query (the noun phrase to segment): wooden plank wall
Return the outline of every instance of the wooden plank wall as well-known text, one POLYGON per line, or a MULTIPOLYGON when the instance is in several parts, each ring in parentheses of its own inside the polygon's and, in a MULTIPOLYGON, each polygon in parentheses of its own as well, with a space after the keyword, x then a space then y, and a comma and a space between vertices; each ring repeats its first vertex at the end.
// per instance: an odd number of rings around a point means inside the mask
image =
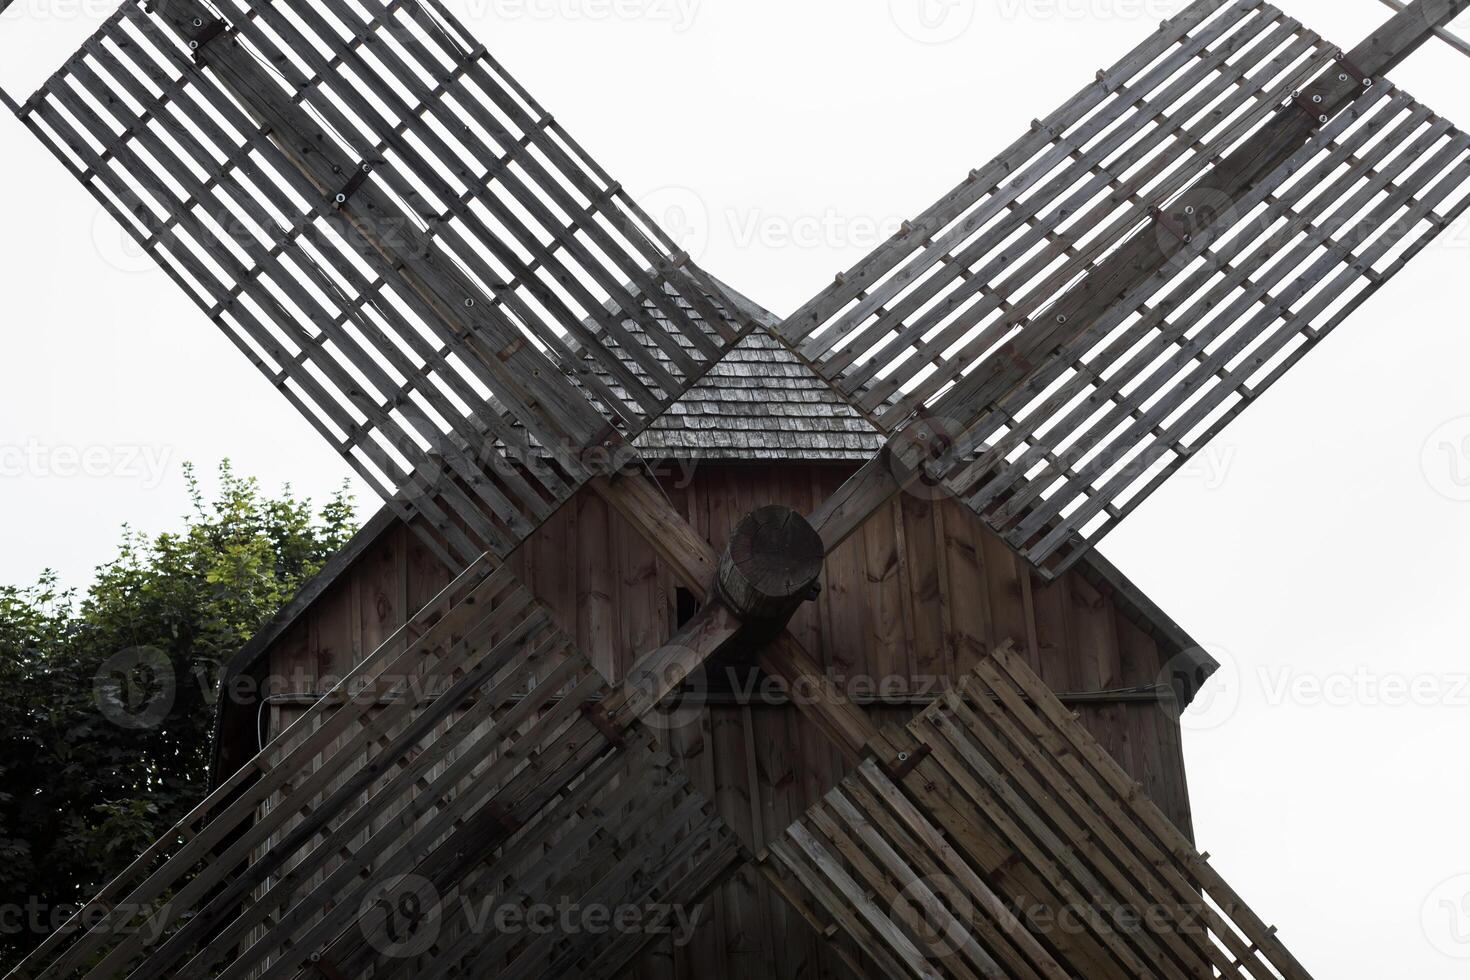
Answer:
MULTIPOLYGON (((1074 571, 1048 586, 1024 573, 1020 559, 960 504, 905 496, 875 518, 828 560, 822 598, 800 611, 791 628, 835 676, 850 679, 859 693, 877 685, 906 703, 871 705, 877 722, 904 724, 919 710, 910 701, 974 668, 990 650, 1010 639, 1055 692, 1069 694, 1152 685, 1158 681, 1163 659, 1154 639, 1119 613, 1113 602, 1074 571)), ((515 558, 517 572, 600 669, 616 681, 636 658, 668 637, 677 625, 678 598, 673 578, 644 541, 594 494, 582 493, 534 536, 515 558)), ((671 752, 686 763, 696 790, 710 798, 753 852, 781 833, 848 773, 841 759, 793 707, 714 703, 665 736, 671 752)), ((270 673, 277 692, 307 693, 327 686, 448 582, 448 571, 400 525, 394 525, 271 647, 270 673)), ((847 966, 749 869, 710 898, 692 945, 655 944, 643 957, 639 977, 835 977, 848 975, 847 966)), ((714 547, 722 548, 734 522, 759 505, 780 502, 808 513, 853 471, 844 465, 703 465, 686 477, 671 472, 662 479, 673 502, 714 547)), ((1074 705, 1085 725, 1188 836, 1191 824, 1178 724, 1157 703, 1130 701, 1074 705)), ((272 726, 288 723, 298 709, 277 704, 268 712, 272 726)))

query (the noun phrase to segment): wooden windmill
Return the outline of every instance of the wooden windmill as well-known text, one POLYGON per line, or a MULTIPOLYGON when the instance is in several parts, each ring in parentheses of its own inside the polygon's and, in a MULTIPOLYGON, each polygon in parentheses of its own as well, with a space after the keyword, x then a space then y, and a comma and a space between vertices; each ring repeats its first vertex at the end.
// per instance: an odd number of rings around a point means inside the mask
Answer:
POLYGON ((213 793, 14 971, 16 977, 596 977, 625 971, 655 933, 466 924, 445 911, 462 902, 691 905, 736 874, 759 880, 804 919, 854 974, 932 977, 1307 977, 1305 970, 1004 637, 909 723, 878 726, 787 626, 821 586, 824 560, 899 499, 967 507, 1046 582, 1074 573, 1101 537, 1470 206, 1470 138, 1393 86, 1385 75, 1466 8, 1470 0, 1415 0, 1359 46, 1344 52, 1260 0, 1198 0, 788 319, 775 321, 696 267, 436 0, 130 0, 30 99, 7 104, 371 485, 452 579, 254 754, 223 767, 213 793), (719 554, 640 468, 638 447, 676 402, 755 337, 818 374, 830 388, 812 402, 866 421, 887 444, 811 514, 755 500, 719 554), (753 854, 679 766, 663 738, 669 702, 712 657, 753 659, 847 764, 816 805, 753 854), (605 500, 700 605, 676 632, 610 681, 515 574, 527 542, 575 500, 605 500))

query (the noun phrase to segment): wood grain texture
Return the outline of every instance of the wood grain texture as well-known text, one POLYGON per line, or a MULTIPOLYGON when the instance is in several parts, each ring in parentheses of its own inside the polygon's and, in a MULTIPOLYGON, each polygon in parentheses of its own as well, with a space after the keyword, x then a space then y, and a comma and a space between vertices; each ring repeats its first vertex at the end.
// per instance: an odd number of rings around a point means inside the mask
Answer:
MULTIPOLYGON (((815 671, 864 693, 885 686, 906 696, 898 704, 867 703, 865 725, 906 724, 936 691, 943 690, 1009 635, 1036 632, 1048 682, 1061 692, 1082 692, 1087 678, 1116 677, 1115 701, 1069 702, 1092 732, 1129 745, 1128 775, 1142 782, 1172 822, 1188 831, 1190 815, 1177 722, 1155 702, 1125 700, 1127 691, 1150 691, 1174 651, 1117 610, 1116 600, 1077 575, 1049 585, 1030 583, 1019 559, 958 503, 905 497, 827 559, 823 580, 850 583, 829 589, 792 624, 818 663, 815 671), (863 591, 870 575, 884 576, 898 549, 900 535, 915 558, 911 601, 874 601, 863 591), (924 637, 951 637, 936 658, 924 637)), ((782 699, 743 705, 731 694, 655 716, 676 727, 664 734, 676 762, 752 853, 772 841, 854 769, 831 742, 859 736, 819 731, 812 720, 782 699)), ((672 633, 668 619, 606 629, 582 612, 588 595, 602 589, 619 625, 647 614, 647 572, 606 574, 597 569, 668 569, 655 550, 592 494, 583 494, 528 541, 523 577, 558 622, 611 680, 621 680, 642 649, 631 645, 650 628, 672 633)), ((667 937, 655 937, 630 975, 641 977, 706 976, 716 960, 723 977, 786 977, 884 975, 844 940, 822 940, 763 875, 757 884, 747 877, 724 883, 707 901, 693 947, 677 949, 667 937), (775 966, 763 953, 769 941, 775 966)), ((756 502, 776 501, 803 510, 841 483, 852 467, 706 465, 689 477, 669 475, 665 489, 711 553, 725 546, 734 521, 756 502)), ((347 576, 369 581, 383 561, 369 550, 347 576)), ((275 646, 284 665, 297 647, 297 626, 275 646)), ((723 690, 723 675, 707 679, 723 690)), ((898 588, 896 571, 885 588, 898 588)))
POLYGON ((1349 52, 1342 53, 1268 3, 1196 1, 1001 155, 783 323, 777 332, 893 438, 886 458, 815 515, 827 541, 839 541, 886 501, 885 482, 925 480, 951 489, 1047 578, 1067 570, 1470 207, 1470 143, 1458 130, 1395 90, 1383 77, 1468 3, 1464 0, 1419 0, 1349 52))
POLYGON ((1309 980, 1306 970, 1163 816, 1103 745, 1080 725, 1009 643, 985 659, 947 695, 902 727, 890 726, 870 747, 871 757, 757 856, 763 873, 821 933, 844 933, 885 969, 918 978, 1049 977, 1269 980, 1309 980))
POLYGON ((583 453, 635 437, 752 327, 746 309, 722 292, 436 2, 206 5, 190 0, 142 4, 128 0, 19 111, 24 122, 373 488, 462 568, 486 549, 504 556, 601 464, 583 453), (204 33, 222 14, 224 29, 204 33))

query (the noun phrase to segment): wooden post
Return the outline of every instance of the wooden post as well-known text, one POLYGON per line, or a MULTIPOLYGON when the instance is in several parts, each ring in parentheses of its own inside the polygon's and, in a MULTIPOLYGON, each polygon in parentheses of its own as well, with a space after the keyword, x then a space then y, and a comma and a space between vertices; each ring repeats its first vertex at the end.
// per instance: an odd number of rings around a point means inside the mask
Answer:
MULTIPOLYGON (((859 761, 864 745, 879 732, 857 705, 828 677, 822 667, 789 632, 782 632, 760 645, 759 664, 770 676, 781 678, 793 694, 793 703, 853 762, 859 761)), ((676 577, 701 600, 708 599, 721 562, 709 545, 692 531, 648 477, 639 476, 615 480, 595 478, 589 484, 650 540, 669 563, 676 577)), ((664 650, 643 659, 634 670, 661 678, 661 684, 643 697, 654 703, 680 683, 693 667, 680 666, 679 657, 711 657, 728 644, 745 639, 748 626, 723 601, 709 603, 664 650), (728 633, 734 623, 734 636, 728 633)))
POLYGON ((802 515, 785 506, 767 506, 748 514, 734 529, 728 548, 720 560, 716 578, 717 593, 723 602, 752 629, 780 632, 803 602, 814 600, 820 592, 819 580, 825 552, 821 538, 802 515))

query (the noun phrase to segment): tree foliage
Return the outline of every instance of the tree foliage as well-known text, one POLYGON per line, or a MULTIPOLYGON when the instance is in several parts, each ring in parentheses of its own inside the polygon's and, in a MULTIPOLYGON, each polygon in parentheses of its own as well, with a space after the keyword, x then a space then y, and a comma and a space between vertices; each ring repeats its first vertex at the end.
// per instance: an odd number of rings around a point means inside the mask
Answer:
POLYGON ((274 498, 263 493, 255 480, 236 475, 226 461, 219 469, 219 491, 208 502, 192 469, 185 469, 191 508, 180 531, 149 536, 125 527, 116 559, 101 567, 85 595, 60 590, 53 572, 28 587, 0 587, 0 897, 0 962, 10 961, 40 940, 74 905, 85 901, 200 800, 206 786, 216 689, 221 667, 338 551, 354 531, 354 506, 345 486, 321 508, 295 496, 289 486, 274 498))

